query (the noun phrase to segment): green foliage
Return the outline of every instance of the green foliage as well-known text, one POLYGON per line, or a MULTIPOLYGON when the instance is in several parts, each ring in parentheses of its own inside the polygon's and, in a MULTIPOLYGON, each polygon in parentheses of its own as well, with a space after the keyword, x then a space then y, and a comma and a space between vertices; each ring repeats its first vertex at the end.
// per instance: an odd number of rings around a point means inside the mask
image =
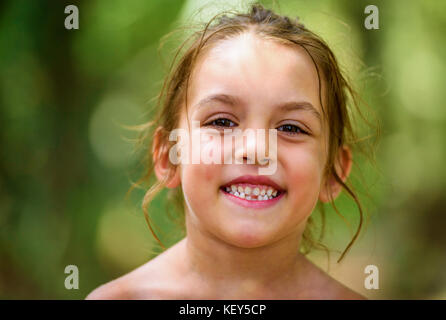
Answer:
MULTIPOLYGON (((0 4, 0 299, 43 298, 81 299, 96 287, 133 269, 154 256, 158 248, 145 223, 140 205, 144 192, 137 189, 127 201, 125 195, 131 184, 142 172, 138 164, 141 155, 132 153, 135 135, 123 126, 145 123, 152 98, 157 95, 165 70, 157 52, 160 38, 178 26, 190 22, 197 8, 215 8, 216 3, 207 1, 155 0, 102 0, 74 1, 80 12, 80 30, 65 30, 64 25, 66 1, 9 1, 0 4), (70 264, 78 265, 80 273, 80 290, 65 290, 63 269, 70 264)), ((446 66, 443 59, 446 46, 444 40, 446 5, 431 1, 374 1, 380 11, 380 30, 364 29, 366 1, 263 1, 282 14, 300 17, 303 23, 327 40, 372 111, 382 122, 382 139, 377 152, 377 166, 369 165, 366 159, 358 156, 353 178, 382 245, 379 253, 386 262, 386 298, 446 298, 446 277, 444 273, 446 240, 442 227, 446 225, 445 175, 444 171, 446 118, 444 80, 446 66)), ((333 210, 327 209, 329 231, 325 241, 338 250, 344 249, 357 225, 357 209, 349 197, 342 195, 336 202, 338 209, 352 225, 350 230, 333 210)), ((174 224, 166 218, 165 192, 151 205, 157 230, 163 230, 167 241, 169 232, 175 232, 174 224)), ((231 9, 238 6, 237 0, 225 4, 231 9)), ((369 254, 363 251, 352 251, 352 255, 369 254)), ((220 1, 217 7, 226 8, 220 1)))

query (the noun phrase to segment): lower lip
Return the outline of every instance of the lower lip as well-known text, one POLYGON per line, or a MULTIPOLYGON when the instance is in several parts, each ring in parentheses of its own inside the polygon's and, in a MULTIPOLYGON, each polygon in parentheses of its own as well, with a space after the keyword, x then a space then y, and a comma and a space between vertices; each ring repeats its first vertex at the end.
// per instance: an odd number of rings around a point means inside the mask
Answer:
POLYGON ((221 192, 230 200, 239 205, 247 208, 262 209, 270 207, 276 204, 285 194, 284 190, 276 197, 271 199, 265 200, 248 200, 237 197, 229 193, 224 191, 220 188, 220 192, 221 192))

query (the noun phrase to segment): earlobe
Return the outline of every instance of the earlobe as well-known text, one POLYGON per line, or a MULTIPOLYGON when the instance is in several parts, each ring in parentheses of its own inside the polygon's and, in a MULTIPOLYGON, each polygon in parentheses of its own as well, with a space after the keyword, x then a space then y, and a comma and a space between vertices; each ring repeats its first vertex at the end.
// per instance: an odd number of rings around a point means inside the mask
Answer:
POLYGON ((166 146, 166 145, 161 142, 160 132, 160 128, 158 128, 155 133, 153 147, 152 151, 154 167, 155 174, 158 180, 161 181, 166 180, 166 188, 174 188, 180 185, 180 180, 179 167, 177 166, 175 167, 169 163, 169 151, 166 146))
POLYGON ((168 181, 166 184, 166 187, 169 188, 175 188, 179 186, 181 181, 179 171, 179 167, 175 167, 174 172, 172 176, 168 181))
POLYGON ((160 181, 166 180, 166 188, 174 188, 180 185, 180 179, 179 168, 178 166, 174 167, 169 164, 168 151, 167 153, 164 149, 159 153, 159 157, 154 159, 154 167, 155 173, 157 177, 160 181))
MULTIPOLYGON (((335 169, 340 179, 344 182, 346 181, 350 173, 352 165, 352 154, 350 148, 347 146, 343 146, 339 151, 337 160, 335 164, 335 169)), ((320 191, 319 200, 322 202, 327 203, 337 198, 340 193, 343 187, 332 173, 330 176, 325 179, 320 191)))

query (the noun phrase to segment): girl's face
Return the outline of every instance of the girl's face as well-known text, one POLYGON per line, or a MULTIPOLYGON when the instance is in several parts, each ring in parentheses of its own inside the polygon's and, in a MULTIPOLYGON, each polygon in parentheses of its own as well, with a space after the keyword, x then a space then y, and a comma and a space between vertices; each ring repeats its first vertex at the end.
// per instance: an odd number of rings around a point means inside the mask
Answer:
MULTIPOLYGON (((241 183, 234 185, 238 192, 240 186, 245 194, 245 200, 235 199, 235 195, 227 194, 224 187, 232 180, 245 175, 259 176, 258 169, 263 166, 257 162, 253 164, 234 164, 236 159, 232 157, 232 164, 181 164, 179 174, 186 202, 186 208, 189 221, 188 228, 192 227, 239 247, 252 248, 274 242, 286 236, 300 235, 304 229, 307 219, 316 205, 323 183, 323 171, 326 159, 326 144, 327 138, 319 97, 318 76, 313 62, 303 48, 287 46, 249 34, 243 35, 219 42, 200 57, 191 76, 188 97, 188 122, 199 121, 202 134, 214 135, 214 141, 200 143, 202 149, 219 140, 209 129, 219 130, 222 144, 225 129, 277 129, 277 167, 274 174, 265 176, 274 182, 283 192, 270 206, 261 205, 254 207, 246 204, 246 187, 250 187, 251 198, 256 198, 254 188, 267 189, 265 183, 241 183)), ((232 154, 243 154, 247 149, 236 150, 236 145, 222 148, 225 157, 232 154)), ((180 127, 190 131, 184 110, 180 127)), ((265 148, 266 141, 255 140, 255 148, 265 148)))

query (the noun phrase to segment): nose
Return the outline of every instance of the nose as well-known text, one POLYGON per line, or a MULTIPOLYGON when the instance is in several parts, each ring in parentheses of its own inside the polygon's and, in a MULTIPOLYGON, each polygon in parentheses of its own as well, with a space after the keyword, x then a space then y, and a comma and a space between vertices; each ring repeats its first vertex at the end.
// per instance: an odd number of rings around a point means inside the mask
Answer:
POLYGON ((264 165, 268 165, 272 161, 274 157, 273 152, 270 147, 273 145, 268 142, 270 141, 269 130, 263 129, 264 128, 257 129, 253 129, 249 128, 244 130, 237 135, 236 134, 235 151, 235 164, 242 164, 246 162, 247 164, 264 165))

